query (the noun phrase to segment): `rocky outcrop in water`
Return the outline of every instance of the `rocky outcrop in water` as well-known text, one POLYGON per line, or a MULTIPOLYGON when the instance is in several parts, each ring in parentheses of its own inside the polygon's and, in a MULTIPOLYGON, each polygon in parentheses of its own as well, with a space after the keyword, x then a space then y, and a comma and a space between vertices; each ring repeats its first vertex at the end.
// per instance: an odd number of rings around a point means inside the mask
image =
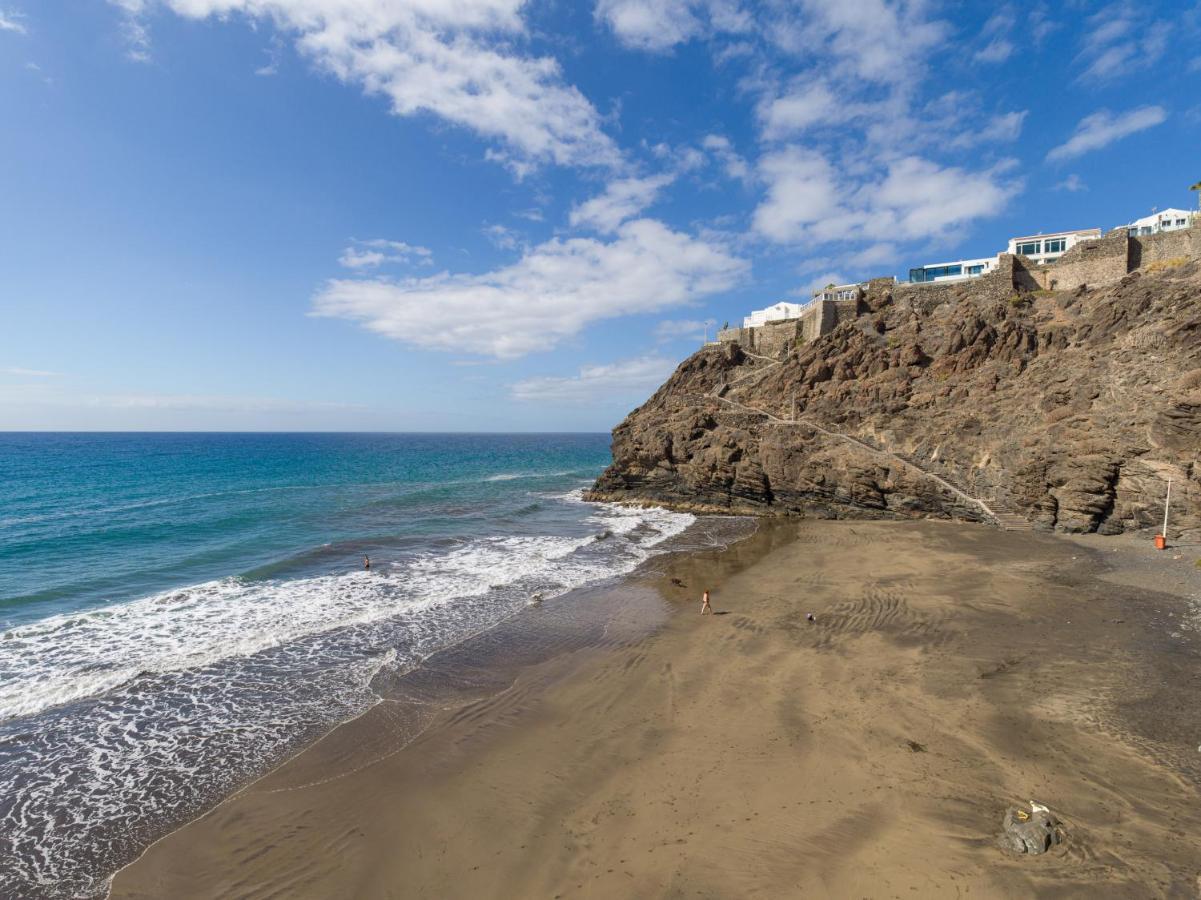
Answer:
POLYGON ((1005 299, 974 294, 971 282, 935 291, 890 290, 864 301, 858 316, 813 342, 787 348, 776 358, 756 357, 736 344, 709 345, 683 362, 667 382, 613 431, 613 463, 597 482, 590 497, 712 512, 841 517, 933 516, 993 520, 1007 511, 1041 529, 1111 533, 1156 526, 1162 517, 1166 480, 1172 479, 1173 534, 1201 535, 1201 265, 1191 262, 1152 273, 1136 272, 1107 288, 1015 294, 1005 299))

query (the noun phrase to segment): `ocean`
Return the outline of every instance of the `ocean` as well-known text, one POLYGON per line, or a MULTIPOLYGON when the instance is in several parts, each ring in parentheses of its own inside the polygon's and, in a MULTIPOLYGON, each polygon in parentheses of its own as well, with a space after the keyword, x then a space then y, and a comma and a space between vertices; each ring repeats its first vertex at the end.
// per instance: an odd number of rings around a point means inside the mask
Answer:
POLYGON ((103 896, 110 875, 166 829, 187 820, 320 735, 378 702, 372 679, 418 667, 423 659, 515 616, 534 602, 622 576, 657 554, 680 546, 695 519, 687 514, 584 503, 580 494, 610 460, 606 435, 202 434, 0 434, 0 833, 0 896, 103 896))

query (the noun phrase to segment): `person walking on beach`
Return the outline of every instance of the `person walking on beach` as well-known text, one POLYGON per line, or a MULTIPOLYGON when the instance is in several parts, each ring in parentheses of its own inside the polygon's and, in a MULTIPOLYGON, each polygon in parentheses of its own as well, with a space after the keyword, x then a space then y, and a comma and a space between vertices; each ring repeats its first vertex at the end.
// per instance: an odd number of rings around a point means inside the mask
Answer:
POLYGON ((703 593, 701 611, 701 615, 708 614, 714 614, 710 602, 710 592, 706 589, 703 593))
POLYGON ((369 556, 365 555, 364 558, 364 570, 370 570, 371 565, 369 556))

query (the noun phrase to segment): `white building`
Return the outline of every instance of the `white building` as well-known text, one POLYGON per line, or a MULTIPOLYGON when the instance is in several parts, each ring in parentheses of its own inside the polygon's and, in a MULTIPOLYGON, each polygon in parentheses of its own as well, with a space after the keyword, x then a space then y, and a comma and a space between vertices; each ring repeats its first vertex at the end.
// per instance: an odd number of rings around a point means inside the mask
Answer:
POLYGON ((1007 253, 1024 256, 1040 265, 1053 262, 1079 242, 1101 237, 1101 230, 1095 228, 1012 238, 1008 241, 1007 253))
POLYGON ((961 260, 951 262, 931 264, 909 269, 909 283, 939 282, 961 280, 981 276, 993 270, 999 258, 995 257, 961 260))
MULTIPOLYGON (((1010 238, 1005 252, 1026 257, 1040 265, 1054 261, 1074 245, 1082 241, 1101 237, 1101 230, 1094 228, 1010 238)), ((998 266, 1000 254, 992 257, 968 259, 926 265, 909 269, 909 283, 917 283, 954 281, 983 276, 994 270, 998 266)))
POLYGON ((824 288, 813 290, 813 301, 822 300, 832 301, 847 300, 855 300, 860 294, 862 286, 858 283, 840 285, 830 285, 824 288))
POLYGON ((1193 214, 1189 211, 1173 208, 1169 208, 1134 221, 1125 226, 1130 236, 1148 235, 1165 231, 1171 231, 1189 227, 1193 214))
POLYGON ((754 311, 743 320, 743 328, 759 327, 769 322, 797 318, 809 304, 805 303, 793 303, 782 301, 765 309, 754 311))

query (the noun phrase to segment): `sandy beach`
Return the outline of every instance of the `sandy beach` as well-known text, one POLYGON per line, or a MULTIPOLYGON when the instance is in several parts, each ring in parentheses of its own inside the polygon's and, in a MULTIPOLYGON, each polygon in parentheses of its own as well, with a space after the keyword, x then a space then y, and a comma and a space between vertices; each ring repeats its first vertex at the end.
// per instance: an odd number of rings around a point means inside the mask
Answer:
MULTIPOLYGON (((757 533, 725 550, 666 556, 595 607, 606 610, 575 639, 564 625, 562 639, 464 671, 470 647, 390 687, 388 699, 199 819, 156 843, 113 881, 112 898, 311 897, 315 898, 1196 896, 1200 884, 1201 782, 1201 646, 1189 600, 1201 597, 1195 547, 1157 557, 1144 541, 1017 534, 945 522, 764 522, 757 533), (996 842, 1005 807, 1031 799, 1049 806, 1064 823, 1066 842, 1040 858, 1013 855, 996 842), (716 616, 698 616, 700 592, 711 588, 716 616)), ((551 602, 530 616, 561 614, 551 602)))

